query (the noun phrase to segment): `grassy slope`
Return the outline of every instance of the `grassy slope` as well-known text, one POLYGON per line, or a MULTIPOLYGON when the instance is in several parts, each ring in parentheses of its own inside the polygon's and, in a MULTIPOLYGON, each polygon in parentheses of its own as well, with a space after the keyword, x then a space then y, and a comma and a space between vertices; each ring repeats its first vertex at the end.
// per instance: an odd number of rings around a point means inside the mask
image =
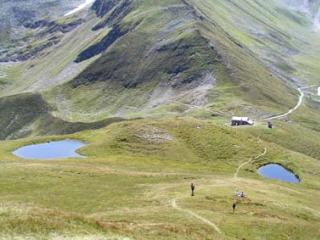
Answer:
MULTIPOLYGON (((315 64, 319 56, 319 34, 312 31, 312 25, 305 16, 287 9, 283 6, 279 5, 279 1, 258 1, 254 2, 250 1, 218 1, 214 3, 210 1, 203 0, 199 1, 190 1, 198 12, 206 16, 210 21, 203 23, 207 29, 214 29, 211 25, 217 25, 226 31, 240 44, 244 45, 261 57, 262 61, 284 78, 298 85, 305 87, 304 91, 306 95, 303 105, 300 109, 286 119, 290 123, 278 122, 275 123, 276 127, 275 131, 268 131, 263 128, 265 126, 252 129, 250 131, 270 142, 274 142, 292 150, 301 152, 312 157, 318 157, 318 135, 319 103, 314 95, 319 84, 318 69, 315 64), (303 136, 299 137, 301 132, 304 132, 303 136)), ((277 95, 281 95, 281 88, 277 87, 270 82, 266 84, 261 82, 261 78, 257 79, 253 86, 252 77, 245 77, 241 82, 245 83, 247 79, 251 90, 257 92, 254 87, 258 86, 263 89, 263 84, 265 84, 265 91, 269 91, 273 92, 277 95)), ((239 54, 233 54, 232 47, 225 42, 222 42, 223 49, 231 53, 228 55, 239 57, 239 54)), ((251 66, 247 68, 250 75, 255 69, 251 66)), ((215 40, 219 42, 219 38, 215 34, 210 36, 215 40)), ((249 66, 248 59, 239 62, 249 66)), ((237 69, 243 69, 245 68, 237 64, 237 69)), ((255 75, 259 75, 263 71, 259 71, 255 75)), ((278 103, 283 106, 283 101, 278 103)), ((281 84, 278 81, 274 84, 281 84)))
POLYGON ((318 239, 320 234, 317 224, 320 210, 316 202, 319 197, 319 161, 304 155, 296 153, 266 142, 260 141, 242 129, 232 129, 220 126, 213 122, 182 118, 156 120, 139 120, 114 124, 99 130, 82 132, 68 137, 81 139, 91 144, 80 150, 89 158, 51 161, 20 161, 9 153, 20 145, 65 137, 52 137, 2 142, 0 152, 1 162, 0 201, 2 205, 0 236, 29 236, 35 239, 50 238, 54 236, 77 237, 81 239, 94 239, 99 237, 106 240, 110 236, 134 239, 210 239, 286 239, 290 237, 297 239, 318 239), (301 184, 293 185, 272 181, 264 180, 253 171, 257 166, 271 161, 280 163, 295 171, 302 180, 301 184), (223 233, 219 235, 213 229, 187 214, 173 209, 169 203, 175 198, 179 206, 191 210, 217 224, 223 233), (239 204, 236 215, 231 213, 232 195, 237 188, 248 193, 248 198, 239 204), (251 157, 261 154, 264 147, 268 148, 267 155, 242 169, 239 174, 241 178, 233 178, 236 168, 251 157), (196 182, 196 197, 189 198, 189 182, 196 182))
POLYGON ((202 23, 202 30, 204 35, 212 41, 220 51, 224 52, 225 59, 230 65, 231 70, 233 74, 230 79, 237 88, 237 92, 240 92, 244 95, 241 97, 249 102, 254 101, 255 105, 267 107, 269 101, 283 106, 292 104, 292 94, 296 94, 294 90, 287 86, 277 78, 262 60, 258 51, 252 51, 255 40, 254 36, 247 32, 246 26, 257 27, 263 28, 269 23, 265 21, 265 16, 255 9, 259 7, 259 4, 264 5, 260 7, 268 7, 269 2, 253 3, 249 3, 246 1, 237 2, 231 1, 227 2, 223 1, 219 1, 215 2, 203 0, 204 1, 188 1, 194 8, 199 15, 204 16, 204 20, 202 23), (284 92, 288 93, 285 95, 281 94, 284 92))
MULTIPOLYGON (((252 52, 255 39, 243 29, 234 27, 230 12, 235 13, 238 18, 242 16, 251 20, 244 12, 238 9, 238 5, 250 4, 245 1, 237 5, 220 1, 215 3, 208 1, 176 1, 163 1, 151 4, 146 1, 139 1, 139 4, 133 4, 134 8, 119 25, 124 28, 139 21, 138 27, 121 38, 96 61, 74 80, 59 87, 47 94, 47 99, 53 99, 57 95, 64 96, 64 105, 68 106, 70 119, 100 119, 110 115, 137 116, 172 114, 205 115, 212 110, 225 112, 229 114, 241 113, 261 116, 257 109, 265 114, 272 112, 286 109, 294 105, 297 93, 288 83, 282 81, 266 67, 266 63, 258 60, 261 56, 252 52), (201 76, 202 72, 212 72, 216 81, 213 87, 206 92, 203 103, 199 106, 193 102, 200 97, 196 93, 195 85, 201 86, 201 76), (185 86, 169 87, 172 83, 180 82, 185 84, 192 79, 193 85, 185 86), (161 91, 167 100, 160 99, 155 93, 161 91), (173 73, 178 68, 182 69, 176 77, 173 73), (188 93, 188 89, 193 89, 193 94, 188 93), (199 110, 190 112, 190 107, 199 110)), ((274 24, 254 8, 253 14, 257 17, 255 25, 267 26, 278 23, 281 19, 274 24)), ((275 36, 280 35, 280 29, 276 29, 275 36)), ((272 9, 269 3, 261 3, 272 9)), ((261 7, 257 2, 253 7, 261 7)))
MULTIPOLYGON (((33 239, 127 239, 230 239, 320 239, 319 225, 320 211, 318 203, 320 189, 318 120, 319 106, 314 97, 308 96, 302 108, 289 118, 290 122, 275 122, 275 128, 271 131, 260 125, 253 128, 230 129, 224 126, 225 118, 217 118, 214 122, 187 118, 148 119, 117 123, 98 130, 92 130, 66 136, 50 136, 0 142, 0 214, 0 238, 7 239, 27 236, 33 239), (22 145, 62 138, 75 138, 83 140, 91 144, 80 150, 89 158, 51 161, 23 161, 12 156, 10 151, 22 145), (268 162, 277 162, 294 171, 303 180, 298 186, 263 179, 256 174, 256 168, 268 162), (174 198, 181 208, 188 209, 217 224, 223 233, 219 235, 209 226, 184 212, 173 209, 170 203, 174 198), (234 190, 244 190, 249 198, 240 203, 236 215, 231 214, 234 190), (232 177, 240 164, 263 152, 265 146, 268 150, 267 155, 243 167, 239 173, 239 178, 232 177), (189 182, 195 182, 197 187, 196 197, 189 198, 189 182)), ((217 79, 216 87, 209 93, 209 103, 205 109, 197 108, 187 112, 189 96, 178 102, 152 109, 144 108, 143 114, 166 115, 176 112, 206 117, 213 111, 221 111, 227 114, 247 112, 261 116, 261 112, 255 114, 252 105, 264 112, 285 110, 294 104, 295 91, 279 82, 275 76, 271 76, 253 52, 264 51, 265 47, 245 29, 233 24, 238 21, 251 22, 259 21, 260 26, 272 25, 280 28, 267 31, 285 31, 284 26, 278 23, 284 21, 301 34, 304 22, 297 24, 285 18, 283 12, 274 11, 274 1, 241 1, 245 9, 249 9, 258 19, 246 15, 235 4, 239 1, 216 1, 200 0, 186 2, 192 5, 196 15, 205 17, 202 22, 184 18, 177 34, 174 30, 169 35, 170 42, 196 45, 200 43, 199 47, 183 56, 198 69, 208 69, 206 50, 208 46, 203 43, 202 35, 213 44, 215 51, 222 59, 210 65, 217 79), (191 26, 198 28, 200 32, 195 31, 180 33, 191 26), (233 20, 227 12, 232 12, 233 20)), ((129 116, 134 116, 135 107, 144 105, 157 81, 131 89, 127 89, 114 85, 106 89, 104 83, 80 86, 75 91, 68 85, 47 93, 46 98, 53 106, 57 102, 62 103, 60 111, 54 113, 58 116, 67 119, 97 120, 109 115, 121 106, 130 106, 122 111, 129 116), (103 110, 93 116, 97 110, 103 110), (65 114, 62 109, 68 110, 65 114)), ((140 51, 153 42, 154 32, 190 9, 183 12, 164 8, 169 4, 175 5, 178 1, 145 1, 125 19, 126 23, 145 18, 138 29, 130 34, 130 39, 121 39, 110 51, 121 57, 120 62, 129 60, 135 55, 142 57, 125 71, 121 69, 115 76, 122 81, 121 73, 138 69, 144 76, 145 63, 140 51), (138 47, 124 52, 128 45, 138 47)), ((9 116, 5 121, 12 120, 8 114, 17 103, 24 102, 24 111, 19 111, 25 121, 27 115, 36 118, 29 123, 36 127, 34 133, 40 134, 42 129, 53 129, 52 135, 57 130, 70 129, 66 123, 57 118, 57 125, 50 123, 54 117, 46 111, 52 109, 42 100, 36 99, 37 104, 30 104, 18 95, 19 100, 7 105, 8 99, 3 99, 2 116, 9 116), (45 106, 45 111, 38 113, 45 106)), ((312 53, 302 51, 291 59, 289 64, 304 64, 304 71, 293 71, 284 63, 282 76, 297 76, 306 82, 315 76, 318 70, 308 56, 312 53)), ((160 61, 162 68, 172 56, 166 52, 157 56, 147 69, 157 69, 156 62, 160 61)), ((107 65, 90 66, 94 70, 116 67, 105 53, 97 62, 109 61, 107 65)), ((277 56, 282 56, 281 48, 266 36, 264 44, 272 47, 277 56)), ((11 67, 5 79, 19 82, 17 68, 11 67)), ((284 36, 280 42, 295 48, 297 41, 284 36)), ((166 74, 160 71, 154 78, 166 81, 166 74)), ((47 71, 55 74, 65 67, 62 65, 47 71)), ((35 74, 43 68, 37 66, 27 74, 35 74)), ((63 51, 49 55, 58 60, 63 51)), ((66 64, 74 57, 68 54, 66 64)), ((315 49, 313 59, 318 59, 315 49)), ((30 78, 27 83, 36 82, 30 78)), ((176 63, 172 59, 169 64, 176 63)), ((79 49, 75 49, 74 56, 79 49)))
MULTIPOLYGON (((208 52, 203 40, 197 34, 194 27, 194 20, 189 11, 182 5, 176 5, 180 1, 164 1, 151 5, 147 0, 140 3, 121 24, 127 25, 143 20, 135 31, 131 32, 119 41, 105 54, 74 81, 70 84, 66 84, 58 89, 58 93, 65 95, 77 118, 88 118, 88 111, 91 116, 106 117, 102 115, 127 113, 142 112, 141 109, 148 111, 152 110, 147 104, 153 92, 161 82, 163 86, 172 84, 173 80, 170 72, 174 72, 177 67, 188 70, 176 78, 182 83, 188 77, 197 78, 205 71, 210 71, 216 58, 215 53, 208 52), (87 79, 89 74, 99 80, 91 84, 87 79), (141 97, 136 98, 137 94, 141 97)), ((177 89, 171 89, 172 93, 164 100, 167 105, 183 90, 177 89)), ((181 96, 179 100, 189 103, 189 99, 183 100, 181 96)), ((165 88, 161 91, 170 91, 165 88)), ((53 91, 53 96, 57 94, 53 91)))
POLYGON ((0 134, 0 139, 14 139, 18 138, 43 135, 64 134, 72 133, 86 129, 95 129, 103 127, 114 122, 121 121, 121 118, 112 118, 92 123, 72 122, 68 122, 55 117, 50 113, 52 110, 50 106, 44 101, 40 94, 21 94, 13 96, 0 98, 0 115, 2 116, 0 120, 0 126, 2 130, 0 134))
MULTIPOLYGON (((206 117, 210 115, 212 111, 219 112, 225 115, 242 114, 260 117, 284 111, 295 104, 297 93, 289 84, 291 77, 299 77, 301 82, 316 82, 317 69, 314 63, 317 57, 308 51, 309 43, 317 50, 316 35, 306 30, 309 24, 304 17, 279 7, 279 3, 272 1, 262 1, 252 2, 243 0, 239 3, 234 1, 191 1, 170 0, 153 3, 149 1, 133 2, 133 9, 119 24, 122 28, 139 23, 136 29, 121 38, 103 54, 77 65, 72 63, 79 52, 102 39, 109 32, 108 28, 95 32, 90 29, 100 20, 90 15, 85 23, 64 37, 61 43, 42 56, 31 61, 5 69, 7 77, 1 79, 2 95, 16 94, 22 91, 41 91, 60 85, 52 90, 45 92, 44 97, 55 109, 54 116, 69 121, 96 121, 112 116, 138 117, 142 116, 187 115, 206 117), (214 80, 209 85, 205 85, 205 75, 211 73, 214 80), (314 60, 308 61, 309 55, 314 60), (304 66, 304 70, 300 70, 300 66, 304 66)), ((71 21, 64 19, 60 21, 71 21)))
MULTIPOLYGON (((316 92, 316 86, 319 85, 318 70, 315 64, 319 55, 319 33, 313 31, 313 24, 303 15, 288 9, 288 6, 279 4, 281 1, 218 1, 214 3, 210 1, 203 0, 201 1, 187 1, 195 7, 198 13, 204 15, 209 19, 204 24, 210 34, 211 29, 221 28, 229 34, 233 40, 238 42, 241 46, 245 46, 259 58, 273 75, 279 76, 292 86, 302 86, 306 87, 313 86, 304 90, 307 94, 308 91, 316 92)), ((267 93, 273 93, 266 96, 282 96, 290 99, 287 95, 283 95, 283 91, 287 91, 292 92, 292 90, 280 90, 279 81, 273 82, 268 77, 261 75, 264 71, 251 64, 249 58, 241 56, 240 51, 235 52, 228 42, 219 40, 219 36, 215 31, 214 34, 208 35, 219 44, 232 58, 242 58, 242 60, 234 64, 236 67, 235 71, 239 73, 235 79, 241 79, 239 86, 248 84, 248 95, 257 97, 256 104, 264 106, 264 101, 259 99, 267 93), (264 92, 262 93, 255 89, 256 86, 260 89, 264 88, 264 92), (263 81, 269 79, 266 83, 263 81)), ((318 118, 319 111, 318 104, 314 102, 311 104, 306 104, 304 110, 297 113, 305 118, 305 122, 318 118)), ((286 105, 286 101, 280 100, 277 104, 286 105)), ((222 106, 227 106, 222 100, 222 106)), ((314 129, 314 124, 308 126, 314 129)), ((245 104, 242 108, 246 108, 245 104)), ((277 102, 275 98, 273 101, 277 102)))
MULTIPOLYGON (((14 64, 10 64, 6 67, 2 67, 7 76, 1 79, 5 86, 0 92, 0 96, 6 96, 16 94, 23 92, 36 92, 43 91, 69 80, 73 78, 89 65, 94 59, 85 63, 76 65, 72 63, 78 53, 94 42, 99 41, 104 34, 109 31, 106 29, 92 33, 89 28, 95 23, 95 18, 89 16, 86 23, 84 23, 71 32, 65 34, 59 44, 58 44, 51 48, 44 50, 41 55, 28 61, 14 64)), ((51 37, 55 37, 57 34, 60 38, 61 33, 48 33, 46 41, 51 37)), ((70 17, 71 19, 66 18, 61 20, 68 21, 75 20, 70 17)), ((36 38, 35 41, 39 41, 36 38)))

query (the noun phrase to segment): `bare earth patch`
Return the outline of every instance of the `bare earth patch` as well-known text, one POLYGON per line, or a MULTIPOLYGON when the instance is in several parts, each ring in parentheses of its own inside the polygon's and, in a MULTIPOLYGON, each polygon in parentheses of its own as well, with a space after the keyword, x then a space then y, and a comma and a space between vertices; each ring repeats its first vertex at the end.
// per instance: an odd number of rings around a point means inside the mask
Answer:
POLYGON ((165 130, 151 126, 147 126, 140 132, 142 133, 137 134, 137 137, 147 140, 154 143, 161 143, 171 141, 173 140, 173 137, 168 133, 165 130))

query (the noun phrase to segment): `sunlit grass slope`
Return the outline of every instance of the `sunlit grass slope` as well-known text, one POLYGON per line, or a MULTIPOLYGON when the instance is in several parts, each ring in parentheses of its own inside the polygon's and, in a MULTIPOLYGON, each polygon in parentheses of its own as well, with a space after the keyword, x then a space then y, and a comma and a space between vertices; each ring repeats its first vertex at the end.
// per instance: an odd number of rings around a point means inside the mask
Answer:
POLYGON ((138 120, 113 124, 99 130, 82 132, 74 135, 29 139, 1 142, 0 154, 1 162, 0 186, 1 218, 0 237, 7 238, 29 237, 31 239, 198 239, 318 239, 320 235, 318 222, 320 217, 317 201, 319 197, 319 161, 306 155, 300 154, 261 140, 242 129, 234 129, 209 121, 205 121, 188 118, 173 118, 158 120, 138 120), (50 161, 23 161, 12 156, 11 151, 21 145, 63 138, 77 138, 89 144, 79 151, 88 158, 50 161), (277 162, 295 171, 302 181, 300 184, 288 184, 263 179, 256 174, 256 167, 268 162, 277 162), (233 195, 236 190, 246 191, 247 198, 239 203, 236 213, 232 214, 231 206, 234 199, 233 195), (173 200, 182 209, 188 210, 217 225, 222 233, 186 212, 175 209, 172 204, 173 200), (267 154, 240 169, 238 178, 233 176, 240 164, 262 153, 267 147, 267 154), (190 197, 189 187, 191 182, 196 183, 196 197, 190 197))

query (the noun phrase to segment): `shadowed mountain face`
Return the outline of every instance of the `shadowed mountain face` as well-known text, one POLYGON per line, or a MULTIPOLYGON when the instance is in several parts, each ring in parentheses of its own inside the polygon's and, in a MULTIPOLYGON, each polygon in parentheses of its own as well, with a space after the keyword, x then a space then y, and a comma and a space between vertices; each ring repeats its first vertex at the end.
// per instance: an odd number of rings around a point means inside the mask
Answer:
MULTIPOLYGON (((5 0, 1 1, 0 24, 0 60, 25 60, 31 57, 30 55, 36 55, 40 48, 41 50, 49 46, 44 45, 40 46, 35 46, 34 49, 38 47, 37 51, 34 51, 27 55, 22 50, 26 44, 26 42, 31 45, 36 41, 43 41, 45 33, 39 34, 39 29, 44 28, 48 28, 48 31, 54 31, 58 29, 62 31, 67 31, 70 26, 59 26, 59 24, 55 22, 67 12, 79 5, 83 0, 72 0, 68 1, 58 0, 5 0), (20 49, 16 55, 17 49, 20 49), (12 57, 8 57, 11 55, 15 55, 12 57)), ((57 41, 57 39, 53 39, 52 42, 57 41)))
POLYGON ((43 101, 51 107, 48 111, 58 118, 68 121, 78 121, 93 122, 114 116, 125 117, 136 117, 178 115, 186 115, 208 117, 214 113, 226 117, 235 114, 245 114, 259 119, 285 112, 296 104, 299 93, 296 88, 319 84, 317 63, 319 59, 319 34, 316 29, 320 1, 276 0, 271 1, 219 0, 168 0, 160 1, 138 0, 96 0, 93 4, 71 14, 66 13, 80 6, 86 1, 56 1, 6 1, 2 3, 6 11, 2 11, 0 17, 2 19, 0 55, 1 61, 14 62, 0 65, 0 96, 5 97, 27 92, 42 95, 43 101))
POLYGON ((0 2, 2 10, 0 14, 1 19, 9 22, 15 25, 23 25, 27 22, 31 22, 36 20, 51 19, 57 18, 62 16, 68 11, 74 8, 80 4, 83 0, 70 0, 66 1, 62 0, 4 0, 0 2))
POLYGON ((320 1, 316 0, 286 0, 285 2, 287 5, 288 6, 295 10, 299 13, 307 16, 312 22, 314 26, 315 31, 316 31, 320 30, 320 1))

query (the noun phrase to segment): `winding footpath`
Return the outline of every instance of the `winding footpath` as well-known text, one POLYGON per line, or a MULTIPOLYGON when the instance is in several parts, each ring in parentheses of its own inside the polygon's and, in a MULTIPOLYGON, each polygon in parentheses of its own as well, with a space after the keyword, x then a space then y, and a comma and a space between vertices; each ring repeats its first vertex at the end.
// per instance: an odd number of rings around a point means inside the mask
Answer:
POLYGON ((268 121, 271 120, 279 119, 287 116, 293 113, 294 112, 302 105, 304 97, 305 97, 305 95, 301 88, 296 89, 298 90, 300 94, 298 102, 296 106, 288 111, 287 113, 275 116, 268 118, 264 119, 268 121))
POLYGON ((264 151, 264 152, 259 155, 255 157, 250 159, 250 160, 245 162, 240 165, 239 166, 236 171, 234 175, 234 178, 238 178, 238 175, 240 171, 245 165, 249 164, 258 159, 261 157, 262 157, 267 154, 267 149, 265 146, 264 151))
MULTIPOLYGON (((205 218, 190 210, 181 208, 181 207, 177 205, 176 199, 172 199, 174 200, 171 200, 171 206, 175 209, 179 211, 189 215, 195 218, 196 218, 209 226, 211 226, 217 233, 222 234, 223 234, 219 227, 213 222, 205 218)), ((299 91, 300 95, 297 103, 295 107, 289 110, 287 113, 264 119, 268 121, 273 120, 282 118, 287 116, 293 113, 294 112, 302 105, 305 95, 301 88, 296 89, 299 91)), ((267 154, 267 149, 265 146, 263 153, 260 154, 255 157, 251 158, 247 161, 239 165, 239 166, 236 170, 234 177, 235 179, 238 178, 238 175, 242 168, 247 165, 264 156, 267 154)), ((318 89, 318 93, 320 96, 320 86, 318 89)))
MULTIPOLYGON (((189 215, 197 219, 211 227, 218 233, 220 234, 224 234, 223 233, 217 225, 213 222, 205 218, 190 210, 181 208, 181 207, 177 205, 176 199, 172 199, 171 202, 171 204, 172 208, 189 215)), ((255 157, 250 159, 250 160, 243 163, 238 167, 234 175, 234 178, 238 178, 238 174, 243 167, 248 164, 254 161, 267 154, 267 149, 265 146, 264 151, 264 152, 255 157)))
POLYGON ((214 229, 217 233, 222 234, 222 232, 218 226, 214 223, 203 217, 202 217, 199 215, 190 210, 184 209, 178 206, 176 202, 176 199, 173 199, 171 202, 171 206, 175 209, 179 211, 187 214, 196 218, 206 224, 214 229))

